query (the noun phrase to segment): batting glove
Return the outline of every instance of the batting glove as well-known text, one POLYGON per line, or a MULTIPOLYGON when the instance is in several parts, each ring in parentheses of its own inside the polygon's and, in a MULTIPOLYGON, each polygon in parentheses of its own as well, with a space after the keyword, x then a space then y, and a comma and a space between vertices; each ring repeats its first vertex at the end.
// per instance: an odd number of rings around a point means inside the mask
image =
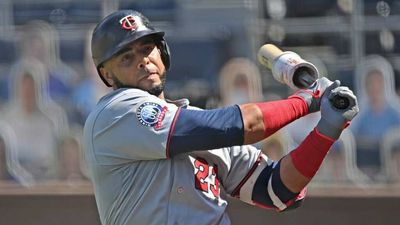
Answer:
MULTIPOLYGON (((333 82, 328 79, 324 77, 318 79, 307 89, 302 89, 297 91, 296 93, 289 97, 290 98, 302 98, 306 103, 308 107, 309 113, 312 113, 320 110, 320 106, 321 98, 325 92, 326 90, 333 82)), ((337 85, 338 87, 340 84, 339 80, 334 82, 338 82, 337 85)))
POLYGON ((344 86, 338 87, 336 80, 330 87, 326 89, 325 93, 321 99, 321 118, 317 126, 317 130, 322 134, 336 140, 338 139, 343 129, 347 127, 352 119, 358 114, 359 110, 357 98, 349 88, 344 86), (333 106, 332 100, 336 95, 345 98, 349 101, 349 106, 344 109, 339 109, 333 106))

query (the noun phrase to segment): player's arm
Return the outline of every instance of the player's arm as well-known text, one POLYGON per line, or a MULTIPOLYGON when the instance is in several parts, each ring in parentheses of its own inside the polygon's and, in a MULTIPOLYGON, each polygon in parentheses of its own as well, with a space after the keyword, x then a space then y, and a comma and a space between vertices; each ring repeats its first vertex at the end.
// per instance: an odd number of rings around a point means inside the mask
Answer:
POLYGON ((193 110, 180 108, 177 112, 171 126, 170 134, 168 138, 167 151, 171 155, 197 150, 205 150, 255 143, 264 139, 289 123, 309 113, 318 111, 321 97, 325 90, 331 82, 325 78, 321 78, 316 81, 313 86, 306 90, 301 90, 292 95, 288 99, 282 100, 258 103, 252 103, 211 110, 193 110))
POLYGON ((357 100, 353 93, 346 87, 339 87, 332 90, 330 86, 322 98, 321 107, 321 119, 316 127, 298 147, 285 156, 278 163, 269 163, 265 158, 261 157, 257 167, 247 179, 240 188, 240 192, 233 194, 238 196, 244 201, 261 206, 269 208, 274 208, 280 211, 297 206, 300 201, 304 196, 302 192, 311 179, 315 175, 331 146, 339 137, 342 131, 355 116, 358 112, 357 100), (330 100, 334 95, 339 95, 345 97, 350 100, 350 105, 347 109, 339 110, 335 108, 331 105, 330 100))

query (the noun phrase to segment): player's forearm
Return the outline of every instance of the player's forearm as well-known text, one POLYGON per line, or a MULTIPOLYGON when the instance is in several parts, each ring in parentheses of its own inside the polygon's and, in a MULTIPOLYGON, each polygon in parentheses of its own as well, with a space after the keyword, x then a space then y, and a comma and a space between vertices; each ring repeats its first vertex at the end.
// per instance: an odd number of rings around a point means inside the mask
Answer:
POLYGON ((335 141, 319 133, 317 129, 314 129, 300 145, 289 154, 284 157, 281 161, 280 173, 282 181, 288 189, 295 193, 301 191, 310 181, 314 176, 318 170, 330 148, 335 141))
POLYGON ((308 110, 306 103, 302 99, 298 98, 291 98, 289 99, 252 104, 254 103, 240 105, 243 120, 244 130, 244 144, 249 144, 257 142, 264 139, 274 133, 281 128, 293 121, 307 114, 308 110))
POLYGON ((283 158, 282 157, 280 171, 281 179, 283 183, 291 192, 296 193, 300 192, 301 190, 305 188, 307 184, 311 181, 311 178, 307 177, 303 175, 297 170, 293 164, 291 157, 288 155, 283 158))

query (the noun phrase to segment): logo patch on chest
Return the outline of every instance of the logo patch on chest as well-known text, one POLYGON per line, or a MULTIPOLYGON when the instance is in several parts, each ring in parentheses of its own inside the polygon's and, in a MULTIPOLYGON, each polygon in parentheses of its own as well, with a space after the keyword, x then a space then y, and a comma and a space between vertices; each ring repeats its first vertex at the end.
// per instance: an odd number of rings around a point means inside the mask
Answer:
POLYGON ((160 104, 152 102, 145 102, 140 105, 137 110, 136 114, 139 121, 142 125, 150 127, 155 127, 155 129, 159 129, 163 120, 165 116, 165 112, 167 111, 167 107, 162 107, 160 104))

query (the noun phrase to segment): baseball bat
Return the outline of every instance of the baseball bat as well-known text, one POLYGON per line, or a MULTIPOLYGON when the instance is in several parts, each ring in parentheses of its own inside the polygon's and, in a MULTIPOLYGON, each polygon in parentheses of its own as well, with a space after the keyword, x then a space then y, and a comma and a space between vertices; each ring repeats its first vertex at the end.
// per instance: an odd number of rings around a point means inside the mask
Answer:
MULTIPOLYGON (((304 60, 297 54, 295 52, 287 51, 284 52, 274 45, 270 44, 266 44, 259 48, 258 56, 258 60, 260 64, 271 70, 274 78, 278 81, 289 86, 290 88, 295 89, 305 89, 311 86, 319 77, 319 73, 317 69, 314 65, 309 62, 304 60)), ((349 105, 349 100, 346 98, 337 95, 332 98, 331 101, 334 107, 338 109, 346 109, 349 105)))

